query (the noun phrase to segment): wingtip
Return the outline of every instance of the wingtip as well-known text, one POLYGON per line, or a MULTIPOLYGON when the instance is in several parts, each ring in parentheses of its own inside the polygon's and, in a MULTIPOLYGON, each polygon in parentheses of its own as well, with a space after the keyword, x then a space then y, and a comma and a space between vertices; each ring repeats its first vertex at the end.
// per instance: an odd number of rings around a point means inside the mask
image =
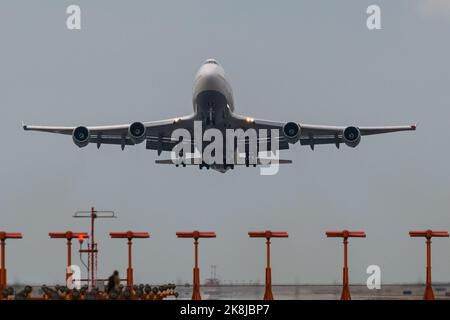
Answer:
POLYGON ((27 130, 27 126, 24 122, 23 120, 21 123, 23 130, 27 130))
POLYGON ((412 126, 411 124, 411 129, 414 130, 416 130, 418 125, 418 122, 414 123, 412 126))

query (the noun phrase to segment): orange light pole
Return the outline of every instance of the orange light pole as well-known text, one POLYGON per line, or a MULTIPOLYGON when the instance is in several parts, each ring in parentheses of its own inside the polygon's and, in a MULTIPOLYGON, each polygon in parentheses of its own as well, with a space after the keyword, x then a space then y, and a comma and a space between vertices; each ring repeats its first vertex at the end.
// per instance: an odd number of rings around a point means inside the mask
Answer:
POLYGON ((423 298, 425 300, 433 300, 434 296, 431 283, 431 237, 449 237, 449 233, 446 231, 439 231, 426 230, 422 231, 410 231, 409 233, 410 237, 426 237, 427 252, 427 256, 426 279, 426 287, 425 292, 423 298))
POLYGON ((178 238, 194 238, 194 260, 193 279, 193 287, 192 300, 201 300, 200 289, 200 280, 198 262, 198 238, 215 238, 216 236, 215 232, 207 232, 193 231, 191 232, 177 232, 176 234, 178 238))
POLYGON ((72 275, 70 267, 72 265, 71 254, 71 247, 72 243, 71 242, 73 238, 77 238, 82 242, 85 238, 89 238, 89 237, 88 233, 78 232, 67 231, 65 232, 50 232, 49 234, 50 238, 57 239, 67 239, 67 259, 66 278, 66 282, 72 275))
POLYGON ((268 230, 265 231, 252 231, 248 233, 249 237, 254 238, 258 237, 261 238, 266 238, 267 261, 265 281, 265 292, 263 300, 273 300, 272 285, 271 277, 270 256, 270 243, 271 245, 270 238, 288 238, 288 232, 275 232, 268 230))
POLYGON ((344 256, 343 279, 343 288, 340 300, 351 300, 351 297, 349 287, 348 261, 348 251, 347 247, 348 243, 348 237, 360 237, 365 238, 366 236, 365 232, 359 231, 352 231, 344 230, 342 231, 327 231, 326 234, 327 237, 339 237, 343 238, 344 248, 344 256))
POLYGON ((6 239, 22 239, 22 234, 20 233, 14 233, 0 232, 1 252, 1 258, 0 279, 0 290, 2 290, 6 287, 7 283, 6 267, 5 266, 6 262, 5 261, 5 243, 6 239))
POLYGON ((110 234, 111 238, 124 238, 128 239, 128 259, 127 280, 127 285, 130 287, 134 286, 133 285, 133 279, 132 258, 132 239, 137 238, 149 238, 150 234, 147 232, 136 232, 128 231, 126 232, 111 232, 110 234))

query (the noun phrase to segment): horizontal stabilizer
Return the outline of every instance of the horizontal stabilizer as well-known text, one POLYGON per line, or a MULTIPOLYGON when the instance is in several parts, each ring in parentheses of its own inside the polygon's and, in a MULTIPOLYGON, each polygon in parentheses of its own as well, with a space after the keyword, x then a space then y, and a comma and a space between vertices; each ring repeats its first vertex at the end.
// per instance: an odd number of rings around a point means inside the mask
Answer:
MULTIPOLYGON (((270 164, 291 164, 293 160, 281 159, 271 159, 269 163, 269 159, 261 158, 259 158, 257 164, 257 165, 262 166, 260 165, 264 166, 270 164)), ((176 165, 172 159, 164 159, 160 160, 155 160, 156 165, 157 164, 165 164, 176 165)), ((194 165, 198 166, 200 164, 195 164, 195 160, 194 162, 192 158, 191 159, 187 159, 186 163, 183 165, 194 165)), ((232 164, 233 165, 237 166, 242 165, 246 165, 245 161, 244 163, 236 163, 232 164)), ((178 164, 182 165, 182 162, 178 164)), ((227 165, 231 165, 228 162, 227 165)), ((251 162, 250 165, 254 165, 251 162)))

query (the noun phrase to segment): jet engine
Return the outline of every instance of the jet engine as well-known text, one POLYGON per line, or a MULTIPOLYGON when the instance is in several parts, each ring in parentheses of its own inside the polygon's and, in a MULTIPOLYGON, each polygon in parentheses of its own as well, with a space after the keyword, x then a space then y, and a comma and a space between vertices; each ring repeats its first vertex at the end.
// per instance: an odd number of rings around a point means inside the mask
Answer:
POLYGON ((286 139, 289 143, 295 143, 299 140, 300 134, 300 127, 297 123, 293 122, 289 122, 285 124, 282 129, 284 135, 286 139))
POLYGON ((350 127, 345 128, 343 132, 343 140, 346 145, 353 148, 357 146, 360 142, 361 138, 361 134, 359 129, 358 128, 353 126, 348 126, 350 127))
POLYGON ((84 147, 88 145, 89 141, 90 134, 88 128, 87 128, 83 126, 79 126, 74 129, 72 135, 73 141, 79 148, 84 147))
POLYGON ((146 133, 146 129, 143 123, 139 122, 135 122, 130 125, 130 126, 128 130, 128 134, 130 138, 134 143, 134 144, 138 144, 144 141, 145 139, 146 133))

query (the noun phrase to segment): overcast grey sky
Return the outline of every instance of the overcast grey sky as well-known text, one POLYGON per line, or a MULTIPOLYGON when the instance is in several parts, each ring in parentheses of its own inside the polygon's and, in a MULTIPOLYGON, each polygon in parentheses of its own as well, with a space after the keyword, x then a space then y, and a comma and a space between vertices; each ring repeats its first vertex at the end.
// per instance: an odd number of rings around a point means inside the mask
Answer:
MULTIPOLYGON (((200 241, 201 279, 209 277, 209 265, 216 264, 222 280, 264 280, 264 240, 248 239, 247 231, 257 229, 289 231, 290 238, 273 240, 273 281, 277 283, 333 283, 342 280, 342 245, 339 239, 326 239, 324 232, 330 229, 355 229, 367 231, 367 238, 350 240, 350 281, 365 282, 367 265, 380 265, 383 283, 415 282, 425 278, 425 241, 408 237, 409 229, 450 229, 449 209, 450 73, 450 6, 444 1, 154 1, 12 1, 0 3, 0 104, 1 108, 0 226, 2 230, 23 232, 25 239, 7 242, 7 267, 10 281, 41 283, 61 282, 64 278, 65 242, 48 239, 48 231, 88 230, 88 221, 71 218, 75 210, 88 210, 92 205, 101 210, 115 210, 119 219, 98 222, 99 276, 106 276, 115 268, 125 274, 126 241, 109 240, 109 231, 146 230, 152 233, 152 239, 136 241, 134 263, 136 282, 192 281, 193 247, 191 240, 175 238, 175 231, 196 229, 217 231, 218 238, 200 241), (258 169, 239 168, 224 175, 213 171, 155 165, 156 152, 145 150, 144 144, 121 151, 119 146, 104 146, 98 151, 94 144, 79 150, 68 136, 22 131, 20 123, 51 125, 99 125, 163 119, 192 113, 191 94, 193 77, 204 59, 215 56, 222 64, 235 92, 236 112, 258 118, 335 125, 376 125, 409 124, 420 120, 418 131, 363 138, 357 149, 318 146, 315 151, 296 145, 282 155, 295 163, 282 167, 277 176, 261 176, 258 169), (82 9, 82 31, 66 30, 66 6, 77 3, 82 9), (383 30, 369 31, 366 27, 366 7, 371 4, 381 5, 383 30)), ((450 281, 450 239, 433 240, 433 281, 450 281)))

